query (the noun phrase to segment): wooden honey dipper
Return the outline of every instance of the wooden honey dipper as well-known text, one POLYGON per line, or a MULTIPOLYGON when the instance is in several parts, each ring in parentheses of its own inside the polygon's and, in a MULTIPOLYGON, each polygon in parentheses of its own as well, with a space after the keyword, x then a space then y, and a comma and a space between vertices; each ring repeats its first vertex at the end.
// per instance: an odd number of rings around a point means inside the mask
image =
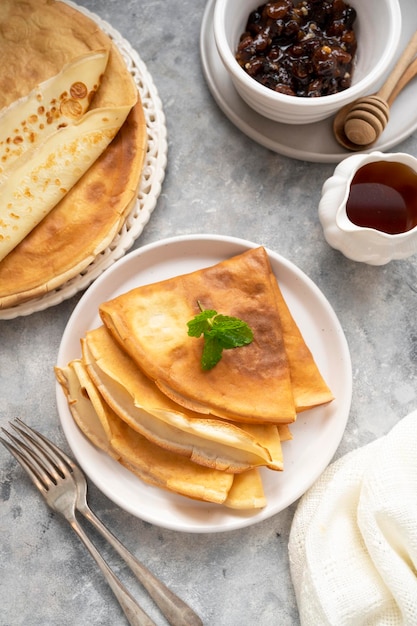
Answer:
POLYGON ((389 120, 390 107, 399 93, 417 73, 417 60, 411 62, 417 53, 417 32, 415 32, 387 79, 376 94, 362 97, 342 108, 335 117, 333 124, 333 131, 336 139, 340 145, 351 150, 362 150, 373 144, 384 130, 389 120))

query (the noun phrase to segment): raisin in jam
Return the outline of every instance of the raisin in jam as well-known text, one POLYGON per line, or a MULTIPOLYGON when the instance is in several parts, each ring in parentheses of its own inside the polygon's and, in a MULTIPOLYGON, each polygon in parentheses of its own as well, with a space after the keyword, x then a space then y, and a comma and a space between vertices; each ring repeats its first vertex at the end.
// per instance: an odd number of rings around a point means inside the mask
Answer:
POLYGON ((261 5, 249 15, 245 31, 241 36, 236 53, 236 58, 240 66, 252 77, 265 86, 278 92, 294 96, 307 97, 318 97, 337 93, 346 89, 351 85, 354 57, 358 46, 353 26, 356 19, 356 11, 342 0, 304 0, 295 5, 291 0, 280 0, 261 5))

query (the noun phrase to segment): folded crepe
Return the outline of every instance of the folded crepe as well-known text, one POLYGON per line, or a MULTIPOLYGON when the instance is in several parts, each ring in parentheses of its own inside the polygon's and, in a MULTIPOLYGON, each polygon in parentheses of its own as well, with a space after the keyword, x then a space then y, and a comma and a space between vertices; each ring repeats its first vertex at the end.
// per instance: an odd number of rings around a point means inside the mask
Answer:
MULTIPOLYGON (((256 509, 266 505, 259 466, 283 470, 282 441, 293 439, 289 428, 295 410, 305 410, 333 398, 286 304, 271 269, 266 252, 261 246, 203 270, 132 290, 100 306, 100 313, 105 325, 89 331, 81 338, 82 356, 64 368, 55 368, 57 378, 63 387, 75 421, 90 440, 146 481, 185 494, 185 484, 181 487, 175 482, 167 487, 166 459, 183 459, 191 469, 196 465, 231 476, 233 480, 218 496, 197 496, 238 509, 256 509), (187 322, 198 310, 194 303, 194 297, 206 307, 246 320, 253 330, 255 351, 249 351, 250 345, 225 351, 221 360, 213 369, 220 369, 223 373, 210 379, 210 372, 201 370, 202 343, 189 336, 187 322), (154 370, 168 381, 173 369, 176 376, 178 361, 187 383, 179 392, 167 393, 166 386, 149 374, 154 370), (290 390, 283 401, 277 394, 288 386, 290 390), (271 402, 275 408, 265 420, 264 412, 271 402), (158 450, 154 458, 147 451, 158 450), (188 395, 184 403, 183 388, 188 395), (201 398, 211 400, 202 405, 201 398), (248 350, 246 357, 238 354, 248 350), (220 365, 226 362, 227 366, 221 370, 220 365), (224 415, 234 415, 229 421, 224 415), (279 420, 277 414, 288 418, 279 420)), ((187 480, 196 479, 191 471, 187 480)))
POLYGON ((82 362, 78 360, 72 362, 65 368, 56 368, 57 378, 68 398, 69 406, 74 420, 85 435, 94 445, 108 454, 148 484, 174 492, 191 498, 220 504, 224 503, 233 482, 233 474, 223 472, 202 466, 172 452, 165 450, 154 444, 131 428, 112 411, 95 388, 82 362))
POLYGON ((65 3, 46 0, 3 0, 0 4, 0 52, 3 61, 0 70, 0 107, 8 107, 16 100, 25 96, 43 82, 60 73, 66 64, 83 55, 104 50, 108 55, 108 61, 98 91, 90 104, 89 111, 102 108, 116 108, 130 105, 131 112, 116 137, 76 184, 40 223, 0 263, 0 308, 7 308, 40 296, 58 287, 81 272, 108 246, 122 226, 137 198, 147 141, 145 118, 135 83, 118 49, 94 21, 65 3))
POLYGON ((256 423, 290 423, 295 420, 297 405, 304 408, 332 399, 331 393, 322 378, 313 359, 280 296, 265 248, 258 247, 207 268, 160 282, 135 288, 100 306, 100 314, 104 323, 116 340, 160 390, 177 403, 191 410, 241 422, 256 423), (187 322, 199 312, 197 301, 206 309, 213 309, 222 314, 237 317, 248 323, 254 334, 254 342, 243 347, 224 351, 221 361, 209 371, 203 371, 200 365, 203 339, 189 338, 187 322), (281 313, 292 336, 285 342, 281 313), (314 372, 305 381, 304 372, 314 372), (293 378, 295 382, 296 400, 294 399, 293 378))
POLYGON ((283 460, 279 434, 275 425, 239 425, 215 418, 202 418, 201 414, 190 411, 175 403, 158 389, 154 383, 144 375, 134 362, 115 342, 106 328, 102 326, 87 333, 82 340, 83 362, 93 382, 105 401, 123 421, 146 438, 161 447, 187 457, 196 463, 231 473, 239 473, 258 466, 264 466, 276 470, 283 470, 283 460))
POLYGON ((262 478, 258 469, 254 468, 240 474, 235 474, 232 485, 225 500, 224 505, 230 508, 240 510, 260 509, 265 507, 267 503, 263 487, 262 478))
POLYGON ((126 218, 136 201, 145 151, 146 140, 145 121, 142 107, 139 102, 131 111, 115 139, 82 178, 44 219, 21 243, 0 262, 0 309, 14 306, 28 300, 39 297, 59 287, 85 269, 112 241, 121 228, 126 218))
MULTIPOLYGON (((1 0, 0 5, 0 49, 2 57, 2 65, 0 69, 0 110, 28 93, 42 82, 59 73, 66 64, 74 58, 93 51, 111 49, 111 40, 104 34, 96 23, 79 11, 65 3, 52 0, 1 0)), ((120 99, 120 93, 114 96, 120 99)))
POLYGON ((334 398, 333 394, 325 381, 303 336, 293 317, 283 296, 277 281, 273 278, 272 282, 275 293, 276 303, 282 326, 284 338, 284 343, 289 365, 292 390, 297 413, 331 402, 334 398))
POLYGON ((97 159, 113 139, 124 122, 131 108, 131 104, 115 108, 102 108, 87 112, 82 118, 74 123, 59 129, 40 144, 33 147, 15 162, 12 169, 0 176, 0 193, 4 204, 0 210, 0 261, 23 240, 44 217, 53 209, 97 159))
POLYGON ((0 180, 4 178, 5 174, 24 153, 37 147, 40 143, 54 132, 79 120, 87 111, 94 96, 98 89, 108 61, 108 49, 84 54, 67 63, 58 74, 43 82, 25 96, 15 101, 0 112, 0 180))

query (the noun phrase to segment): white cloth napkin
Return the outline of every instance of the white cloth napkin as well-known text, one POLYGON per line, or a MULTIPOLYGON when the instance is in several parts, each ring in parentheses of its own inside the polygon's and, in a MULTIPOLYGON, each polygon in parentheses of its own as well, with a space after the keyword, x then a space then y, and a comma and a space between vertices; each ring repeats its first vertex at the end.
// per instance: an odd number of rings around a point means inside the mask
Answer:
POLYGON ((290 534, 289 545, 290 568, 302 626, 417 626, 417 410, 402 420, 385 436, 344 456, 329 466, 301 500, 296 510, 290 534))

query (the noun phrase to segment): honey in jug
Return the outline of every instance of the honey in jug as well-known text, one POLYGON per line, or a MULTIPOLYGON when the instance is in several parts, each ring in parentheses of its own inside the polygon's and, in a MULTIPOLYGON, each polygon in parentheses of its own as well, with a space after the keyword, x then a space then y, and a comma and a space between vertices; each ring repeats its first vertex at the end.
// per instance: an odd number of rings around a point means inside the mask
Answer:
POLYGON ((390 234, 396 234, 406 232, 417 225, 417 173, 409 166, 399 162, 386 162, 379 161, 369 163, 359 168, 353 178, 346 206, 346 213, 351 222, 358 226, 372 228, 390 234))

